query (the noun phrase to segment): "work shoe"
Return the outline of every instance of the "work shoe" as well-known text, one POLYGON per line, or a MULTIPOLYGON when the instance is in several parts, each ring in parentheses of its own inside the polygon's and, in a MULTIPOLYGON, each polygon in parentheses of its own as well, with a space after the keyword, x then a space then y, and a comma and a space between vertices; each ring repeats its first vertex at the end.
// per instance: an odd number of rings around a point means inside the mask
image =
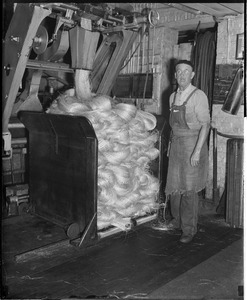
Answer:
POLYGON ((155 220, 153 223, 152 221, 151 227, 156 230, 162 230, 166 231, 169 230, 167 222, 164 220, 160 220, 159 219, 155 220))
POLYGON ((173 230, 177 229, 181 229, 179 222, 175 219, 171 220, 167 226, 169 229, 175 229, 173 230))
POLYGON ((185 234, 183 233, 180 239, 180 242, 185 243, 190 243, 193 239, 193 235, 189 234, 185 234))

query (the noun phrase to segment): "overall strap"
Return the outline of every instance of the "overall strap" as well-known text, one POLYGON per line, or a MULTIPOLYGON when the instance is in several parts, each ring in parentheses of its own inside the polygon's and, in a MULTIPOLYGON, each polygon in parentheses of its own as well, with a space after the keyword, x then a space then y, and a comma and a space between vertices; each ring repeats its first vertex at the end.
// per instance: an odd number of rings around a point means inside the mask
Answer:
POLYGON ((171 107, 174 105, 177 93, 177 91, 175 91, 172 104, 171 107))
POLYGON ((184 100, 183 105, 186 105, 188 101, 196 91, 197 90, 199 89, 197 88, 195 88, 189 95, 185 101, 184 100))

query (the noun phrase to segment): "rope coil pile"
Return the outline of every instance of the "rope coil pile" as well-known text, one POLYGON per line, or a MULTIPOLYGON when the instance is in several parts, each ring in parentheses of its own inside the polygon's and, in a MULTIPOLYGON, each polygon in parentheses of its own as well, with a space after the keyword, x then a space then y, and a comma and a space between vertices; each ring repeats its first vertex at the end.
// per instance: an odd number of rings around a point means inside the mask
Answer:
POLYGON ((157 197, 159 189, 159 180, 150 173, 148 164, 159 156, 159 150, 154 146, 158 139, 158 134, 155 130, 156 124, 156 118, 150 113, 139 110, 133 105, 126 104, 122 103, 113 105, 113 100, 110 96, 97 95, 90 98, 90 101, 82 101, 82 98, 77 98, 71 93, 65 93, 57 98, 46 112, 56 114, 61 114, 78 115, 83 116, 90 120, 95 131, 98 141, 98 177, 97 226, 99 230, 113 225, 126 230, 126 218, 133 218, 145 215, 151 213, 158 208, 157 197))

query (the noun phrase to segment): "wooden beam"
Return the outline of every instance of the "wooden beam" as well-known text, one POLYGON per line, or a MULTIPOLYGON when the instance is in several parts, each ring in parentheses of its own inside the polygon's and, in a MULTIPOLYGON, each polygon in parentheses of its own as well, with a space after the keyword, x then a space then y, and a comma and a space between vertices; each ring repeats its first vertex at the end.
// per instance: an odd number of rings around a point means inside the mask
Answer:
POLYGON ((244 2, 242 3, 220 3, 221 5, 226 7, 234 11, 239 14, 243 14, 244 12, 244 2))
POLYGON ((201 24, 200 22, 200 28, 209 28, 214 26, 215 22, 214 18, 211 16, 202 16, 196 18, 178 21, 167 22, 156 26, 156 28, 165 27, 177 30, 185 31, 186 30, 195 30, 197 27, 200 20, 201 24))
POLYGON ((200 11, 203 13, 205 13, 213 16, 220 17, 227 15, 233 15, 234 13, 231 9, 227 9, 229 8, 223 6, 218 3, 185 3, 184 5, 189 7, 200 11))

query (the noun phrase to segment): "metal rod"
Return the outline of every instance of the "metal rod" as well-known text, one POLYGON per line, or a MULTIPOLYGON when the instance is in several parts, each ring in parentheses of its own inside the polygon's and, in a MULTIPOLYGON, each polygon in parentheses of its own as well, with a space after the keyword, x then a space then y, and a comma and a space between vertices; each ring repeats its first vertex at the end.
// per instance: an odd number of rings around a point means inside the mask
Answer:
POLYGON ((11 144, 26 144, 27 142, 27 138, 15 138, 11 140, 11 144))
MULTIPOLYGON (((117 227, 115 227, 103 232, 98 232, 98 236, 100 240, 101 239, 112 235, 121 232, 123 232, 123 230, 117 227)), ((157 218, 157 214, 152 214, 154 215, 145 216, 139 219, 136 219, 137 226, 151 221, 156 219, 157 218)), ((131 233, 131 230, 130 231, 131 233)))
POLYGON ((65 10, 69 9, 78 11, 80 10, 79 7, 73 5, 62 3, 49 3, 47 4, 43 3, 39 6, 44 7, 51 8, 61 10, 65 10))
POLYGON ((81 240, 79 244, 79 248, 80 247, 88 235, 89 232, 90 234, 90 230, 94 230, 91 228, 95 226, 96 228, 97 226, 95 222, 97 222, 97 213, 94 213, 94 214, 91 220, 85 230, 81 238, 81 240))
POLYGON ((123 23, 123 20, 118 18, 113 17, 109 15, 109 17, 108 15, 109 20, 116 21, 122 23, 123 23))
POLYGON ((217 181, 217 129, 215 128, 213 128, 213 203, 216 203, 216 200, 218 200, 218 196, 217 181))
POLYGON ((59 63, 55 63, 49 62, 39 61, 29 60, 27 63, 27 68, 32 69, 48 70, 57 71, 61 71, 70 73, 74 73, 74 69, 70 68, 68 64, 59 63))
POLYGON ((9 123, 8 126, 8 128, 25 128, 25 126, 21 123, 9 123))
POLYGON ((239 135, 229 134, 225 134, 218 131, 217 130, 217 134, 220 136, 227 138, 232 138, 230 139, 234 138, 239 139, 244 138, 244 135, 239 135))
MULTIPOLYGON (((141 44, 138 50, 138 64, 137 73, 140 73, 140 60, 141 48, 141 44)), ((138 43, 141 43, 141 32, 139 32, 138 41, 138 43)))

